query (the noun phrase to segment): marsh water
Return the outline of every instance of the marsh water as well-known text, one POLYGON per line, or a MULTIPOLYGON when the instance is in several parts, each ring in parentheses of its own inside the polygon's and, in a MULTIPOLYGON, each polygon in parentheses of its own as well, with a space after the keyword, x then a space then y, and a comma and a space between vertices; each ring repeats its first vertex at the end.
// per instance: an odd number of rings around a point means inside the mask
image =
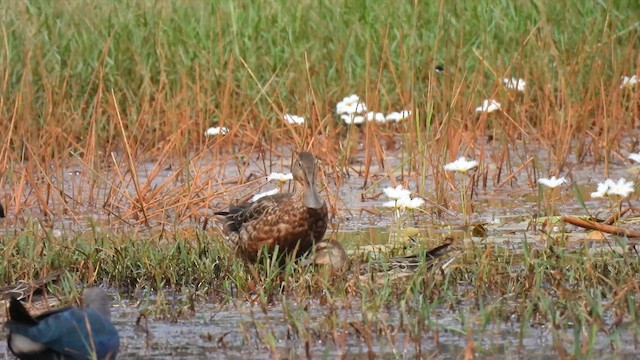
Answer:
MULTIPOLYGON (((332 359, 339 358, 354 359, 377 358, 385 359, 402 358, 461 358, 468 340, 464 324, 464 307, 455 311, 441 309, 431 314, 432 320, 437 324, 432 331, 425 332, 418 341, 402 331, 394 331, 394 325, 399 323, 401 315, 397 309, 389 309, 378 315, 388 323, 389 333, 373 335, 371 348, 364 339, 354 331, 347 331, 330 336, 317 336, 321 332, 319 324, 325 319, 327 311, 321 306, 309 306, 310 310, 305 315, 310 321, 306 326, 310 334, 319 329, 308 346, 302 336, 293 335, 282 306, 269 307, 266 313, 247 304, 240 304, 233 308, 222 309, 209 305, 202 305, 191 319, 176 322, 150 320, 143 326, 132 326, 138 316, 138 310, 124 304, 116 308, 116 325, 120 329, 123 346, 121 348, 122 358, 206 359, 213 358, 243 359, 306 358, 309 352, 311 358, 332 359), (264 337, 273 336, 273 345, 266 346, 264 337)), ((527 325, 524 330, 526 335, 520 339, 518 335, 522 330, 522 324, 515 321, 490 326, 479 332, 475 353, 481 358, 502 358, 557 359, 557 350, 546 326, 527 325)), ((594 347, 599 358, 637 358, 637 352, 632 345, 636 340, 630 334, 619 341, 630 346, 625 350, 617 351, 615 357, 609 355, 610 342, 604 339, 594 347)), ((338 310, 340 321, 359 323, 363 321, 360 304, 351 301, 338 310)))
MULTIPOLYGON (((557 358, 557 349, 546 324, 520 323, 517 319, 485 323, 476 316, 473 305, 462 298, 455 309, 435 306, 425 321, 427 329, 413 335, 399 329, 403 319, 402 307, 381 309, 369 320, 365 306, 354 297, 333 304, 331 308, 313 300, 299 305, 283 297, 266 308, 243 301, 221 305, 203 299, 196 302, 193 312, 183 312, 174 318, 153 314, 153 293, 115 295, 113 319, 121 335, 120 358, 183 359, 200 359, 343 358, 347 359, 374 358, 464 358, 470 339, 474 342, 472 353, 481 358, 525 358, 548 359, 557 358), (343 324, 351 324, 328 335, 322 325, 329 318, 328 311, 343 324), (292 329, 290 314, 304 322, 306 334, 292 329), (379 330, 365 337, 358 324, 379 330)), ((454 232, 469 242, 491 242, 517 252, 525 238, 534 244, 540 234, 531 220, 542 213, 537 185, 531 186, 530 172, 516 172, 506 185, 496 179, 488 181, 488 186, 478 186, 473 198, 474 207, 470 224, 485 224, 491 236, 483 238, 473 238, 460 213, 453 209, 440 209, 432 203, 427 203, 425 211, 402 215, 403 225, 418 228, 421 239, 437 239, 454 232)), ((386 199, 381 193, 383 188, 392 185, 385 177, 374 177, 365 185, 357 170, 337 183, 330 181, 331 173, 325 173, 326 193, 335 194, 331 232, 351 250, 367 245, 385 243, 397 222, 392 210, 380 207, 386 199)), ((81 166, 72 165, 48 176, 70 198, 84 199, 76 202, 50 200, 51 221, 42 222, 43 229, 55 236, 84 231, 91 226, 126 230, 128 225, 127 213, 113 208, 105 212, 107 197, 113 202, 126 202, 127 196, 110 196, 107 185, 116 184, 115 178, 98 181, 81 166)), ((172 223, 179 227, 199 226, 212 208, 221 207, 249 193, 275 187, 271 183, 258 190, 253 186, 236 188, 232 195, 216 197, 212 205, 207 196, 233 185, 218 182, 198 190, 204 205, 197 211, 188 215, 178 207, 165 206, 166 211, 152 227, 172 223)), ((572 172, 571 184, 554 191, 555 207, 560 214, 583 214, 582 206, 575 200, 574 191, 581 191, 591 209, 607 208, 607 204, 589 198, 588 193, 595 190, 596 182, 604 180, 602 169, 576 167, 572 172)), ((166 193, 186 186, 186 180, 175 176, 176 170, 166 164, 148 162, 138 168, 138 181, 152 188, 168 183, 174 184, 166 193)), ((26 218, 39 218, 43 211, 27 190, 18 215, 14 206, 5 206, 9 216, 0 223, 0 230, 5 233, 19 232, 26 218)), ((617 340, 624 346, 611 353, 611 340, 603 337, 594 344, 592 356, 599 358, 637 358, 638 341, 632 333, 617 340)), ((250 162, 242 172, 258 179, 272 171, 288 171, 288 160, 278 159, 269 169, 250 162)), ((428 198, 432 196, 433 175, 428 175, 424 183, 408 182, 408 187, 428 198)), ((235 163, 225 164, 218 177, 242 183, 235 163)), ((400 158, 389 156, 386 170, 373 166, 371 173, 398 173, 400 158)), ((631 177, 626 163, 621 162, 608 173, 610 178, 631 177)), ((133 192, 133 184, 123 180, 120 193, 133 192)), ((182 294, 169 295, 168 302, 178 304, 184 299, 182 294)), ((610 245, 592 244, 594 250, 610 251, 610 245)), ((355 159, 351 169, 361 169, 364 161, 355 159)), ((457 201, 457 191, 451 186, 449 198, 457 201)), ((8 353, 4 342, 0 342, 0 353, 8 353)), ((568 227, 566 231, 580 233, 579 229, 568 227)), ((566 339, 574 338, 573 332, 566 332, 566 339)), ((287 159, 291 154, 285 152, 282 159, 287 159)))

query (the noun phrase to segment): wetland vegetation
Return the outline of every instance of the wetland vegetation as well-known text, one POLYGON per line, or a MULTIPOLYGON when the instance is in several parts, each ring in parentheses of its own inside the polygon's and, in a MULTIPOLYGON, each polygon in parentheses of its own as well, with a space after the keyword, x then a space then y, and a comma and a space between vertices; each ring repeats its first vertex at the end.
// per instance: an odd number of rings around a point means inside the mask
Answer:
POLYGON ((640 97, 639 58, 640 5, 635 1, 498 2, 282 1, 257 4, 251 1, 34 1, 1 1, 0 102, 0 198, 6 217, 0 220, 0 284, 4 290, 46 278, 43 307, 75 303, 85 286, 106 286, 115 299, 113 320, 121 335, 121 358, 423 358, 634 358, 640 346, 640 266, 636 238, 576 227, 562 221, 563 216, 583 217, 631 231, 638 226, 637 193, 616 188, 620 177, 638 183, 632 154, 639 152, 640 97), (301 150, 311 151, 319 161, 317 182, 331 214, 327 236, 343 243, 353 262, 345 272, 334 273, 300 263, 280 265, 265 258, 253 267, 242 262, 225 245, 211 219, 214 212, 268 190, 290 190, 291 183, 266 180, 270 173, 291 171, 291 156, 301 150), (452 236, 457 258, 443 270, 419 267, 407 277, 383 271, 357 277, 354 268, 372 262, 391 263, 394 257, 417 254, 440 244, 452 236), (400 205, 383 190, 403 185, 415 202, 400 205), (469 172, 447 166, 461 156, 478 162, 469 172), (552 188, 537 180, 554 176, 567 179, 552 188))

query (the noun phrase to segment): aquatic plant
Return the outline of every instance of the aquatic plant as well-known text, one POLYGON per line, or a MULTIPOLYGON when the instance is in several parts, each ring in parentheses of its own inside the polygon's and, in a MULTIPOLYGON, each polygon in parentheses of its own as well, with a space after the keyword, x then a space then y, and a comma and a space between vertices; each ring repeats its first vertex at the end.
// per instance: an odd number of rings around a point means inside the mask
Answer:
POLYGON ((392 112, 388 114, 384 117, 387 122, 399 122, 411 116, 411 111, 405 110, 398 112, 392 112))
POLYGON ((536 181, 540 184, 546 187, 553 189, 563 184, 567 184, 567 180, 563 177, 557 178, 554 176, 550 177, 552 178, 540 178, 536 181))
POLYGON ((336 113, 339 115, 346 114, 350 114, 361 113, 366 112, 367 108, 366 103, 362 102, 359 96, 355 94, 346 97, 342 100, 336 104, 336 113))
POLYGON ((289 124, 296 124, 298 125, 306 123, 304 117, 299 116, 291 114, 285 114, 284 117, 285 122, 289 124))
POLYGON ((408 196, 383 203, 383 207, 390 207, 395 208, 400 210, 409 209, 417 209, 425 203, 424 199, 420 198, 412 198, 408 196))
POLYGON ((387 119, 386 119, 384 114, 380 112, 367 112, 366 119, 368 121, 374 121, 379 123, 383 123, 386 122, 387 119))
POLYGON ((600 198, 607 197, 612 213, 617 210, 617 214, 612 215, 612 219, 618 219, 622 211, 622 202, 632 194, 635 190, 635 185, 633 181, 628 181, 624 178, 620 178, 617 182, 611 179, 607 179, 603 182, 598 183, 596 191, 590 194, 592 198, 600 198))
POLYGON ((602 198, 606 196, 610 198, 615 197, 625 198, 629 196, 635 190, 633 181, 628 181, 624 178, 620 178, 617 182, 611 179, 607 179, 603 182, 597 184, 597 190, 591 193, 591 198, 602 198))
POLYGON ((628 156, 629 159, 634 161, 635 162, 640 163, 640 153, 630 153, 628 156))
POLYGON ((556 189, 560 186, 568 183, 565 177, 556 178, 558 177, 554 176, 548 178, 538 178, 537 181, 540 187, 544 187, 549 189, 548 191, 544 191, 540 190, 543 194, 543 202, 545 205, 546 214, 548 222, 549 222, 548 227, 553 229, 555 223, 557 219, 553 217, 556 215, 556 209, 555 205, 556 199, 557 194, 556 189))
POLYGON ((469 222, 470 212, 469 208, 471 204, 467 202, 466 192, 467 190, 467 180, 466 175, 468 171, 473 169, 478 166, 478 162, 475 160, 467 160, 463 155, 456 160, 452 162, 448 163, 444 165, 444 170, 447 171, 458 172, 463 174, 463 185, 459 187, 460 193, 461 205, 463 212, 465 223, 469 222))
POLYGON ((626 76, 623 76, 622 79, 620 87, 622 89, 631 89, 635 87, 638 82, 638 78, 637 75, 634 75, 630 77, 626 76))
POLYGON ((229 133, 229 129, 225 127, 210 127, 205 131, 205 135, 208 136, 213 136, 223 134, 227 134, 229 133))
POLYGON ((488 100, 483 100, 482 104, 475 109, 476 112, 489 113, 491 113, 501 109, 501 104, 495 100, 491 99, 486 99, 488 100))
POLYGON ((444 171, 450 171, 459 172, 464 174, 468 171, 477 167, 479 163, 475 160, 467 160, 463 155, 456 160, 450 163, 444 164, 444 171))
POLYGON ((365 117, 361 115, 349 114, 343 114, 339 116, 343 122, 348 125, 352 125, 363 124, 365 121, 365 117))
MULTIPOLYGON (((503 85, 509 90, 514 90, 520 92, 524 92, 525 90, 526 84, 525 80, 517 78, 506 78, 504 79, 503 80, 503 85)), ((499 108, 499 103, 498 106, 499 108)))
POLYGON ((396 200, 408 197, 411 195, 411 191, 407 189, 405 189, 402 185, 398 185, 395 187, 388 187, 382 190, 389 198, 396 200))

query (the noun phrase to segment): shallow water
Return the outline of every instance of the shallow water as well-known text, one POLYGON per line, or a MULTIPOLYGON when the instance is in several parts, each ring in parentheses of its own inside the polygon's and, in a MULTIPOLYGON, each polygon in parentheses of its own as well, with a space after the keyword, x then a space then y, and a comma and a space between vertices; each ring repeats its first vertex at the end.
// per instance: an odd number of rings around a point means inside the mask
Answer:
MULTIPOLYGON (((470 304, 461 303, 456 311, 435 307, 423 333, 413 337, 404 330, 398 330, 401 319, 400 309, 387 309, 374 317, 387 324, 388 331, 372 334, 370 349, 356 325, 363 322, 361 304, 352 299, 336 308, 342 324, 335 333, 328 333, 326 323, 328 307, 318 304, 288 304, 305 323, 305 333, 296 333, 281 304, 268 307, 266 313, 259 307, 240 302, 234 306, 196 303, 195 314, 178 316, 174 321, 149 315, 136 325, 137 317, 147 311, 133 299, 122 297, 114 305, 114 321, 121 334, 121 358, 186 359, 230 358, 237 359, 306 358, 309 353, 314 358, 342 358, 351 359, 372 358, 462 358, 467 350, 482 358, 557 358, 558 353, 549 330, 543 326, 513 322, 499 322, 482 327, 470 304), (467 348, 472 339, 475 347, 467 348)), ((129 214, 131 194, 134 188, 130 181, 119 182, 114 178, 91 182, 91 175, 81 167, 70 166, 51 178, 72 201, 63 202, 55 196, 49 197, 50 219, 41 223, 43 231, 55 237, 89 230, 93 227, 125 230, 140 223, 139 217, 129 214), (109 186, 119 187, 119 194, 109 193, 109 186)), ((198 173, 181 169, 175 170, 170 165, 148 162, 138 169, 139 181, 153 188, 172 183, 156 196, 161 200, 157 208, 149 207, 148 211, 163 209, 151 222, 151 228, 166 225, 179 227, 200 226, 203 218, 214 208, 218 208, 252 193, 274 187, 270 183, 257 191, 256 183, 221 195, 219 191, 233 186, 238 180, 238 166, 234 163, 208 165, 219 172, 210 175, 217 179, 205 184, 204 170, 198 173), (180 194, 200 205, 194 212, 169 200, 180 194), (177 171, 182 171, 195 177, 188 186, 185 173, 174 178, 177 171), (156 166, 162 169, 156 175, 150 176, 156 166), (196 190, 183 192, 189 186, 196 190)), ((531 242, 542 235, 531 226, 531 219, 541 212, 537 199, 537 188, 530 188, 526 172, 513 177, 513 182, 502 186, 490 181, 486 189, 480 187, 473 198, 474 210, 470 223, 486 223, 490 235, 488 240, 517 252, 525 239, 531 242)), ((340 230, 335 235, 351 249, 387 242, 399 223, 392 211, 379 206, 388 199, 379 193, 392 182, 382 176, 378 186, 368 191, 363 189, 364 179, 353 174, 337 186, 329 180, 327 193, 337 194, 333 209, 333 230, 340 230)), ((449 235, 470 240, 462 215, 454 210, 440 210, 428 203, 427 211, 402 214, 402 227, 411 226, 420 229, 419 238, 432 245, 449 235)), ((20 232, 25 219, 42 219, 43 211, 28 188, 16 214, 16 205, 5 206, 9 217, 0 223, 0 233, 20 232)), ((610 350, 612 338, 600 335, 593 347, 595 358, 635 358, 638 345, 632 334, 621 333, 613 340, 622 345, 614 354, 610 350)), ((573 169, 573 180, 578 182, 588 207, 606 213, 608 204, 588 197, 596 182, 604 179, 603 170, 573 169)), ((570 187, 564 187, 555 193, 555 208, 562 214, 584 214, 570 187)), ((274 165, 266 170, 258 160, 249 162, 243 170, 244 178, 265 176, 269 171, 288 171, 288 154, 281 159, 274 159, 274 165)), ((431 175, 424 184, 409 183, 409 188, 433 198, 431 175)), ((610 178, 630 177, 622 163, 610 171, 610 178)), ((457 203, 457 191, 450 187, 448 199, 457 203)), ((389 155, 388 166, 394 168, 401 160, 389 155)), ((563 335, 565 347, 575 335, 569 332, 563 335)), ((353 168, 362 167, 361 160, 355 159, 353 168)), ((0 342, 0 353, 6 352, 5 342, 0 342)), ((570 226, 566 230, 580 232, 570 226)))
MULTIPOLYGON (((373 357, 383 359, 407 358, 412 359, 419 357, 441 359, 462 358, 471 338, 475 346, 470 350, 479 357, 492 359, 513 358, 542 359, 556 359, 558 354, 547 326, 528 325, 524 326, 516 321, 490 325, 486 329, 465 327, 464 322, 477 321, 471 317, 462 320, 465 311, 453 312, 442 309, 433 311, 427 322, 427 328, 416 338, 396 326, 400 323, 400 312, 396 309, 388 309, 374 315, 379 326, 384 321, 387 331, 372 334, 371 349, 354 325, 330 334, 322 324, 327 314, 327 308, 313 303, 308 310, 297 308, 295 304, 289 304, 295 311, 297 317, 305 320, 305 334, 295 334, 281 306, 268 307, 266 315, 260 308, 238 303, 237 308, 221 308, 208 304, 199 304, 194 315, 174 321, 155 319, 151 316, 135 324, 141 312, 125 300, 120 300, 113 308, 114 322, 120 333, 121 338, 120 359, 207 359, 216 358, 239 359, 306 358, 308 353, 313 358, 327 358, 363 359, 373 357), (520 331, 524 331, 524 336, 519 337, 520 331)), ((593 346, 593 358, 608 359, 634 359, 639 345, 630 333, 621 333, 618 342, 625 345, 614 354, 610 352, 610 340, 603 336, 593 346)), ((359 324, 363 322, 359 303, 351 303, 336 310, 341 322, 359 324)), ((564 333, 564 343, 573 338, 573 333, 564 333)), ((4 340, 0 345, 0 354, 7 351, 4 340)))

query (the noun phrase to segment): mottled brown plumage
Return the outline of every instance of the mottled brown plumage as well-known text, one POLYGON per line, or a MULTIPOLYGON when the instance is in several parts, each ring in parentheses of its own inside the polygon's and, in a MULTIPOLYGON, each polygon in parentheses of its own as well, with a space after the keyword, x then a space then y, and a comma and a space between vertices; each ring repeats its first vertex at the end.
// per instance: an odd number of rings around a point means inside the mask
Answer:
POLYGON ((218 221, 222 223, 222 228, 230 246, 236 249, 237 253, 249 262, 255 262, 259 254, 266 249, 269 254, 273 254, 277 246, 280 254, 287 256, 291 254, 297 257, 308 251, 316 242, 320 241, 326 232, 327 222, 327 208, 315 186, 316 160, 310 152, 300 152, 294 164, 292 171, 295 181, 299 183, 294 193, 285 193, 262 197, 256 201, 230 207, 228 211, 216 213, 218 221))
POLYGON ((448 237, 443 244, 429 250, 422 254, 418 254, 392 258, 385 261, 373 261, 367 264, 368 266, 361 268, 361 273, 392 272, 398 275, 403 274, 413 274, 421 267, 428 269, 433 269, 439 267, 445 267, 449 265, 451 260, 456 256, 449 256, 446 261, 442 261, 445 255, 450 255, 453 249, 450 247, 452 243, 448 237))
MULTIPOLYGON (((422 254, 391 258, 386 260, 374 260, 356 265, 352 272, 356 274, 363 280, 371 278, 377 281, 383 281, 390 278, 393 279, 412 275, 422 267, 428 270, 437 269, 444 269, 458 256, 451 253, 456 252, 449 246, 453 243, 451 238, 447 238, 443 244, 422 254)), ((314 251, 314 256, 310 259, 313 264, 330 269, 334 272, 342 272, 349 268, 350 262, 345 250, 339 242, 334 240, 324 240, 316 244, 314 251)))
POLYGON ((314 253, 309 262, 322 267, 327 268, 331 271, 336 272, 342 272, 349 268, 350 261, 346 252, 340 242, 334 240, 326 239, 315 244, 314 253))

